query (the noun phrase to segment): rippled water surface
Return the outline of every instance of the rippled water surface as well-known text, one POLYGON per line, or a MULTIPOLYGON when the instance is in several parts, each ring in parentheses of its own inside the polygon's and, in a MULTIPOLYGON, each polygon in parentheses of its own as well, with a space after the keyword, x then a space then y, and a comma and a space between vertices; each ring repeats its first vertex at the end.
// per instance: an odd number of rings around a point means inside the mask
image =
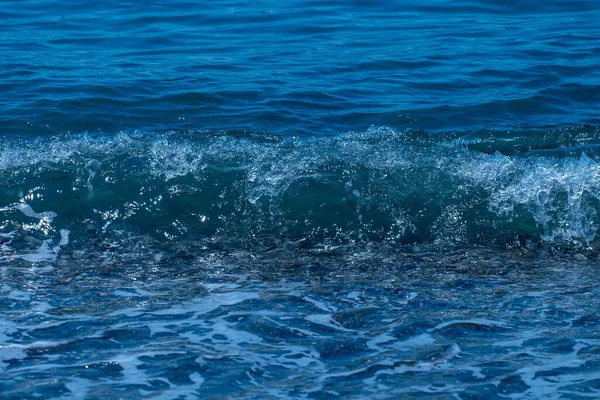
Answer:
POLYGON ((292 398, 580 399, 600 397, 600 286, 598 282, 600 190, 600 2, 592 1, 425 1, 411 2, 325 1, 192 2, 180 1, 55 2, 26 0, 0 2, 0 359, 0 399, 72 398, 77 399, 269 399, 292 398))
POLYGON ((0 129, 19 134, 96 131, 111 133, 120 130, 224 129, 245 128, 273 133, 319 135, 366 129, 370 124, 433 129, 496 127, 510 128, 598 123, 597 106, 599 98, 599 4, 595 1, 549 1, 541 4, 519 1, 420 1, 413 4, 380 2, 314 1, 203 2, 169 1, 97 3, 32 1, 2 1, 0 44, 4 56, 0 62, 3 97, 0 129))

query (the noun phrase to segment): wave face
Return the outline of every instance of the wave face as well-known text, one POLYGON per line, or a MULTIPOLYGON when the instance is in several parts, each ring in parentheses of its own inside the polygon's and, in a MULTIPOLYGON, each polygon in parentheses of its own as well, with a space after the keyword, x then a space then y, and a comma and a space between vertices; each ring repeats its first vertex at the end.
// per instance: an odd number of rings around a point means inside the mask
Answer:
POLYGON ((518 133, 485 132, 437 135, 421 131, 399 131, 384 127, 374 127, 365 132, 353 132, 334 138, 293 139, 250 132, 196 132, 156 134, 124 133, 113 136, 70 135, 48 139, 2 139, 0 146, 0 180, 6 183, 0 188, 0 225, 5 233, 36 220, 35 229, 45 229, 48 235, 64 230, 92 232, 96 235, 142 234, 166 241, 197 239, 217 240, 237 246, 265 245, 274 241, 296 242, 301 246, 359 243, 466 245, 481 244, 572 247, 594 246, 598 238, 597 224, 600 207, 600 166, 596 160, 599 155, 600 129, 589 127, 518 133))

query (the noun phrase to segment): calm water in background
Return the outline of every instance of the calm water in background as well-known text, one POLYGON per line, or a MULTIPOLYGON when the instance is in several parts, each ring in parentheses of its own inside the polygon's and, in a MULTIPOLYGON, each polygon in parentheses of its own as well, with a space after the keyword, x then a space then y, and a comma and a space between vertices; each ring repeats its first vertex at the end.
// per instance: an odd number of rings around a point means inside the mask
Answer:
POLYGON ((310 136, 364 130, 373 124, 405 129, 414 125, 427 129, 534 128, 598 123, 598 4, 594 1, 547 1, 543 6, 526 1, 427 1, 392 4, 379 2, 318 1, 304 2, 196 2, 171 1, 98 3, 27 1, 2 1, 2 112, 1 127, 4 133, 36 135, 63 132, 115 133, 122 130, 249 129, 283 135, 304 134, 310 136))
POLYGON ((0 0, 0 397, 10 399, 49 398, 507 398, 592 398, 600 396, 600 287, 598 283, 600 184, 600 3, 594 1, 420 1, 413 4, 358 1, 200 2, 170 1, 96 3, 0 0))

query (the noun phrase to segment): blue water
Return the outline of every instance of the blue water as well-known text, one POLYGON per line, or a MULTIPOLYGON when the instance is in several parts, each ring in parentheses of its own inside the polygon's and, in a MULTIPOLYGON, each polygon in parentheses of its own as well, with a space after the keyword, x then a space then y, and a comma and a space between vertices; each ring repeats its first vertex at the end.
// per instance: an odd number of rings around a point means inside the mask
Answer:
POLYGON ((50 1, 0 1, 0 399, 66 398, 81 399, 309 398, 576 399, 600 397, 600 289, 597 266, 600 249, 600 2, 592 1, 422 0, 413 4, 358 1, 257 1, 54 2, 50 1))
POLYGON ((597 114, 599 95, 598 3, 594 1, 547 1, 543 6, 526 1, 427 1, 414 4, 340 1, 220 2, 201 3, 173 1, 95 3, 30 1, 2 2, 2 73, 2 132, 35 135, 63 132, 98 132, 218 129, 248 129, 280 135, 334 135, 382 124, 400 129, 419 127, 429 130, 495 128, 514 130, 600 123, 597 114))

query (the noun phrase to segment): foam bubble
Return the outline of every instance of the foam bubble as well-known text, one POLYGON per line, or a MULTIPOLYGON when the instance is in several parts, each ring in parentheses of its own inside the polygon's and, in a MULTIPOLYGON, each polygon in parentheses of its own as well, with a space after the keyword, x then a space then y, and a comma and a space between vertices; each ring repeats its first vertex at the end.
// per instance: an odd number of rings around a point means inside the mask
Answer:
POLYGON ((17 210, 21 212, 25 215, 32 218, 41 219, 45 219, 50 222, 57 217, 56 213, 51 211, 39 213, 35 212, 32 207, 28 204, 24 203, 20 203, 12 207, 1 209, 4 210, 13 209, 17 210))

